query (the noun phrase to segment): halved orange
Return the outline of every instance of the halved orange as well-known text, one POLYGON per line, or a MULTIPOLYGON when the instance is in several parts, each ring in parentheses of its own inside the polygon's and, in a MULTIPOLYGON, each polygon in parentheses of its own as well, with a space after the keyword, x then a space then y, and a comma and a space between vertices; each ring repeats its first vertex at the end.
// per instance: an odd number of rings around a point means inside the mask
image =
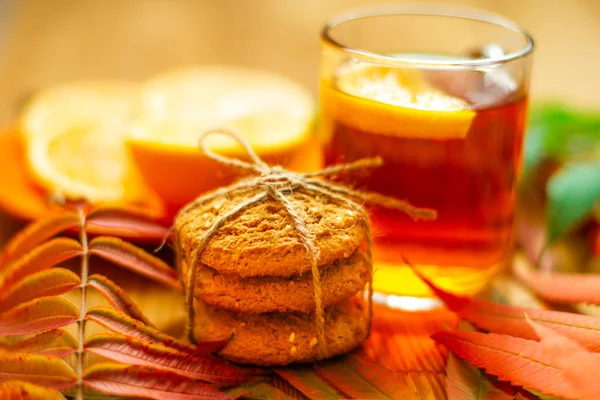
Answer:
POLYGON ((46 89, 38 93, 27 105, 21 117, 20 131, 24 140, 26 164, 33 179, 49 193, 72 199, 84 199, 93 203, 124 203, 157 204, 133 165, 124 145, 124 140, 132 112, 133 99, 137 92, 137 85, 126 82, 102 81, 89 81, 66 84, 46 89))
MULTIPOLYGON (((265 161, 295 169, 314 169, 319 161, 311 134, 315 115, 314 100, 307 90, 286 78, 263 70, 226 66, 201 66, 173 71, 157 77, 143 85, 137 109, 137 118, 128 140, 129 148, 147 184, 163 198, 172 213, 202 193, 217 187, 229 184, 235 177, 237 172, 205 157, 199 149, 199 138, 203 132, 216 128, 232 129, 243 135, 255 150, 265 161)), ((207 138, 206 144, 215 152, 232 157, 245 157, 242 148, 229 137, 215 135, 207 138)))
POLYGON ((359 64, 344 66, 337 71, 332 81, 322 81, 321 86, 321 103, 323 112, 328 118, 367 132, 413 138, 438 139, 460 139, 466 136, 475 113, 464 100, 450 95, 431 84, 422 71, 359 64))

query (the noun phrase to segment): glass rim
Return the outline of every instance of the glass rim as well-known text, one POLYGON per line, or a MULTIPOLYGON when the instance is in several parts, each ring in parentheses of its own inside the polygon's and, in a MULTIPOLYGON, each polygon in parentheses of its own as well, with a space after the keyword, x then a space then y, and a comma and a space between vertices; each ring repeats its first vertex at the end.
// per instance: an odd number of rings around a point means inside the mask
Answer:
POLYGON ((356 8, 336 15, 329 19, 321 31, 321 39, 323 43, 341 52, 349 54, 357 58, 379 64, 384 63, 399 67, 433 69, 472 69, 478 67, 495 66, 526 57, 533 51, 534 41, 530 34, 518 24, 512 20, 498 14, 474 8, 433 4, 423 5, 417 4, 391 5, 371 6, 356 8), (335 40, 331 35, 332 31, 337 27, 345 23, 367 18, 385 16, 409 16, 411 15, 448 17, 483 22, 501 27, 521 35, 525 40, 525 44, 521 49, 497 57, 450 61, 449 60, 417 59, 413 57, 391 56, 365 50, 349 47, 335 40))

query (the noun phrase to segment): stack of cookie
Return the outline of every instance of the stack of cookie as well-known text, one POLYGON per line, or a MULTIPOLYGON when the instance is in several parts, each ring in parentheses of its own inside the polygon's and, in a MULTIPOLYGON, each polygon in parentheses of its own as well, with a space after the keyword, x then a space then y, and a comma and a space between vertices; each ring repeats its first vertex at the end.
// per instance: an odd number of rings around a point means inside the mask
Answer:
MULTIPOLYGON (((360 213, 320 196, 312 196, 299 191, 287 197, 305 225, 319 251, 318 263, 322 292, 321 301, 325 310, 324 343, 319 343, 315 322, 315 297, 310 263, 305 248, 289 214, 279 202, 268 199, 242 210, 219 228, 204 247, 195 266, 193 338, 199 342, 234 338, 218 352, 221 357, 238 363, 261 365, 283 365, 295 362, 308 362, 341 354, 351 350, 367 337, 369 320, 367 307, 354 296, 363 290, 369 279, 370 268, 362 248, 366 235, 360 213)), ((253 191, 233 196, 213 198, 180 214, 175 225, 179 239, 180 269, 186 285, 192 255, 205 234, 218 219, 258 193, 253 191)))

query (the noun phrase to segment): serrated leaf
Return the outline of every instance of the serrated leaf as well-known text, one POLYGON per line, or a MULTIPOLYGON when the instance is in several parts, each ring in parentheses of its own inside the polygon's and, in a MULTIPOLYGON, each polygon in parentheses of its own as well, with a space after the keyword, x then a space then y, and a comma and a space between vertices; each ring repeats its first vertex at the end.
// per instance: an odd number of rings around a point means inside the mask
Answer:
POLYGON ((344 357, 342 362, 359 375, 366 381, 384 395, 392 399, 420 400, 421 396, 418 394, 415 386, 408 385, 397 377, 396 374, 372 360, 350 354, 344 357))
POLYGON ((557 238, 569 231, 591 213, 595 204, 600 200, 600 162, 596 161, 585 162, 580 161, 568 163, 550 177, 547 186, 547 201, 548 235, 547 242, 551 243, 557 238))
POLYGON ((77 350, 78 343, 72 335, 63 329, 54 329, 49 331, 41 333, 37 335, 14 344, 7 346, 1 346, 0 351, 27 353, 32 353, 49 355, 53 355, 60 358, 64 358, 77 350))
POLYGON ((513 271, 516 277, 538 295, 543 298, 554 302, 567 303, 581 303, 600 304, 600 275, 591 274, 568 273, 544 271, 537 271, 530 267, 524 260, 517 258, 513 266, 513 271))
POLYGON ((448 359, 446 383, 448 400, 470 400, 475 399, 498 400, 514 400, 515 396, 515 390, 511 385, 504 382, 494 382, 477 368, 466 363, 456 357, 450 352, 448 359))
POLYGON ((293 368, 280 368, 274 369, 274 372, 284 379, 310 399, 336 400, 342 398, 347 398, 348 396, 341 392, 322 378, 316 371, 309 367, 302 367, 298 366, 293 368))
POLYGON ((79 318, 79 311, 75 305, 66 299, 59 297, 52 296, 36 299, 19 305, 11 309, 0 314, 0 320, 2 323, 0 326, 0 335, 21 335, 35 333, 62 327, 74 322, 79 318))
POLYGON ((58 390, 37 385, 28 382, 15 380, 13 380, 0 383, 0 399, 5 400, 64 400, 65 398, 58 390))
POLYGON ((420 278, 446 305, 449 309, 455 312, 462 318, 474 324, 478 327, 495 333, 499 333, 536 341, 537 337, 525 317, 526 313, 531 320, 556 330, 575 341, 580 343, 591 351, 600 352, 600 318, 571 313, 513 306, 472 298, 457 296, 447 292, 438 287, 431 281, 415 270, 415 272, 420 278))
MULTIPOLYGON (((260 400, 291 400, 298 399, 298 397, 292 397, 275 387, 266 382, 259 381, 257 382, 249 382, 233 388, 225 390, 226 393, 235 398, 253 399, 260 400)), ((300 399, 305 399, 305 397, 300 397, 300 399)))
POLYGON ((11 285, 29 275, 51 268, 62 262, 82 254, 82 248, 78 241, 67 238, 55 238, 37 247, 24 256, 6 265, 0 273, 0 286, 1 290, 6 290, 11 285))
POLYGON ((180 285, 178 280, 176 271, 163 261, 151 255, 142 249, 132 244, 115 237, 99 237, 92 240, 89 245, 90 252, 107 260, 112 262, 171 287, 179 289, 180 285))
POLYGON ((68 292, 82 283, 79 276, 68 270, 59 268, 39 272, 28 276, 6 288, 0 295, 0 312, 5 311, 22 303, 38 298, 63 294, 68 292))
POLYGON ((576 389, 570 382, 565 381, 562 370, 553 365, 553 359, 552 354, 545 350, 539 342, 492 333, 486 334, 478 332, 456 331, 441 331, 431 335, 437 342, 444 345, 455 354, 503 381, 509 381, 514 385, 523 387, 528 390, 537 391, 554 396, 572 399, 576 389))
POLYGON ((341 391, 352 398, 364 398, 376 400, 389 400, 393 399, 385 395, 378 390, 347 366, 340 362, 326 362, 322 364, 318 364, 314 367, 318 374, 341 391))
POLYGON ((99 334, 88 338, 85 342, 85 347, 87 351, 118 362, 129 364, 153 367, 162 370, 166 370, 195 379, 226 386, 234 386, 242 383, 253 377, 251 370, 238 367, 211 356, 201 358, 161 345, 121 335, 111 334, 99 334))
POLYGON ((110 280, 102 275, 94 274, 88 278, 88 286, 92 287, 102 294, 105 299, 114 307, 118 310, 143 323, 148 326, 155 327, 142 312, 138 307, 120 287, 110 280))
POLYGON ((139 366, 130 366, 112 363, 101 363, 89 367, 84 373, 84 385, 89 388, 107 394, 128 397, 167 400, 195 400, 215 398, 220 399, 234 399, 232 397, 207 384, 167 371, 158 371, 152 368, 139 366))
POLYGON ((155 214, 145 212, 138 208, 128 208, 124 206, 118 208, 110 208, 104 207, 95 209, 88 215, 86 224, 89 230, 98 235, 105 235, 126 238, 137 241, 149 241, 154 243, 162 240, 168 237, 169 232, 169 228, 157 222, 155 214))
POLYGON ((4 251, 1 265, 5 265, 10 261, 15 260, 21 257, 49 239, 58 234, 68 230, 80 227, 80 218, 77 213, 69 211, 56 212, 29 225, 14 236, 7 244, 4 251))
POLYGON ((77 376, 75 372, 69 365, 59 358, 54 356, 37 354, 20 353, 0 352, 0 381, 16 380, 20 380, 56 389, 63 390, 70 388, 77 380, 77 376))
POLYGON ((193 346, 181 341, 154 328, 145 325, 141 322, 132 318, 121 312, 107 307, 98 306, 90 309, 86 314, 86 319, 97 323, 114 332, 127 336, 163 345, 170 348, 195 355, 202 356, 207 354, 202 347, 193 346))

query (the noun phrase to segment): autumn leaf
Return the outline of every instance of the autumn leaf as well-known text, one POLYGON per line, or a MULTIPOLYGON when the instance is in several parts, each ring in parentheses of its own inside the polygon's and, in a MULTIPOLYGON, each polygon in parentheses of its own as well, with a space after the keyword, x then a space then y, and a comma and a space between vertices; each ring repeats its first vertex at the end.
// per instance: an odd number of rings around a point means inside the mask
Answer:
POLYGON ((180 286, 176 271, 163 261, 149 254, 142 249, 132 244, 115 237, 99 237, 92 240, 89 245, 90 252, 105 259, 145 276, 179 290, 180 286))
POLYGON ((87 228, 96 235, 107 235, 120 237, 138 241, 145 241, 155 243, 159 242, 168 237, 169 232, 169 228, 155 221, 156 215, 147 213, 138 208, 121 206, 118 208, 112 208, 104 207, 95 209, 91 211, 87 218, 87 228))
POLYGON ((337 388, 352 398, 356 398, 360 399, 364 398, 376 400, 391 400, 392 398, 382 393, 366 381, 359 375, 347 366, 340 362, 334 361, 315 365, 314 367, 318 374, 337 388))
POLYGON ((120 287, 110 280, 102 275, 95 274, 89 277, 87 285, 95 289, 114 307, 118 310, 139 321, 150 327, 155 327, 142 312, 139 308, 120 287))
POLYGON ((53 329, 36 335, 17 343, 7 346, 1 346, 0 351, 43 354, 48 355, 53 355, 60 358, 64 358, 74 352, 78 346, 76 339, 69 333, 62 329, 53 329))
POLYGON ((99 334, 88 338, 85 342, 86 351, 118 362, 135 365, 154 367, 161 370, 168 370, 187 377, 221 385, 234 386, 249 380, 252 376, 251 371, 227 363, 215 357, 209 356, 201 358, 158 344, 115 334, 99 334))
POLYGON ((79 317, 79 311, 75 305, 69 301, 60 297, 53 296, 49 297, 44 297, 21 304, 11 309, 0 314, 0 320, 2 323, 0 326, 0 335, 21 335, 35 333, 65 326, 76 321, 79 317))
POLYGON ((310 399, 335 400, 342 398, 347 398, 348 396, 341 392, 325 380, 313 369, 309 367, 299 366, 292 368, 280 368, 274 369, 274 372, 284 379, 310 399))
POLYGON ((562 370, 566 379, 576 388, 578 394, 577 398, 581 400, 596 400, 600 398, 600 387, 597 382, 600 382, 600 372, 598 369, 600 359, 599 354, 588 352, 585 348, 554 330, 532 321, 528 319, 528 322, 532 327, 540 340, 541 345, 544 351, 552 354, 554 365, 562 370))
POLYGON ((68 292, 81 284, 80 277, 69 270, 59 268, 43 271, 28 276, 4 290, 0 295, 0 312, 37 298, 63 294, 68 292))
POLYGON ((67 230, 80 227, 80 218, 77 213, 69 211, 56 212, 29 225, 14 236, 6 245, 0 265, 5 265, 10 261, 15 260, 21 257, 49 239, 58 234, 67 230))
POLYGON ((562 370, 553 365, 553 355, 545 350, 539 342, 499 334, 462 331, 441 331, 432 335, 433 339, 444 345, 455 354, 503 381, 510 381, 513 385, 525 387, 525 389, 567 399, 578 399, 573 394, 577 392, 575 387, 569 382, 565 381, 562 370))
POLYGON ((513 266, 513 270, 515 277, 524 283, 534 292, 541 297, 550 301, 565 303, 583 303, 600 304, 600 275, 592 274, 567 273, 543 271, 536 271, 528 265, 527 261, 522 258, 516 258, 513 266))
POLYGON ((0 381, 19 380, 28 382, 60 390, 65 390, 73 386, 77 380, 77 376, 74 370, 66 363, 58 357, 38 354, 18 353, 4 352, 0 350, 0 381))
POLYGON ((514 400, 515 395, 515 391, 513 387, 505 382, 494 382, 477 368, 459 359, 450 352, 448 357, 446 381, 448 400, 470 400, 475 399, 498 400, 514 400))
POLYGON ((266 400, 295 400, 299 399, 304 400, 308 398, 298 392, 295 397, 290 396, 276 387, 266 382, 258 381, 256 382, 249 382, 233 388, 225 390, 225 392, 235 398, 265 399, 266 400))
POLYGON ((0 399, 7 400, 63 400, 66 398, 57 390, 32 384, 28 382, 15 380, 0 382, 0 399))
POLYGON ((211 398, 220 399, 232 399, 234 398, 207 384, 167 371, 158 371, 152 368, 140 366, 131 366, 113 363, 99 363, 88 368, 84 373, 84 385, 88 388, 107 394, 128 397, 168 400, 202 400, 211 398))
POLYGON ((556 330, 593 351, 600 352, 600 318, 571 313, 513 306, 472 298, 457 296, 443 290, 435 285, 432 281, 415 271, 420 278, 446 305, 449 309, 455 312, 462 318, 474 324, 479 328, 496 333, 500 333, 532 340, 537 340, 537 336, 525 318, 526 313, 533 321, 556 330))

